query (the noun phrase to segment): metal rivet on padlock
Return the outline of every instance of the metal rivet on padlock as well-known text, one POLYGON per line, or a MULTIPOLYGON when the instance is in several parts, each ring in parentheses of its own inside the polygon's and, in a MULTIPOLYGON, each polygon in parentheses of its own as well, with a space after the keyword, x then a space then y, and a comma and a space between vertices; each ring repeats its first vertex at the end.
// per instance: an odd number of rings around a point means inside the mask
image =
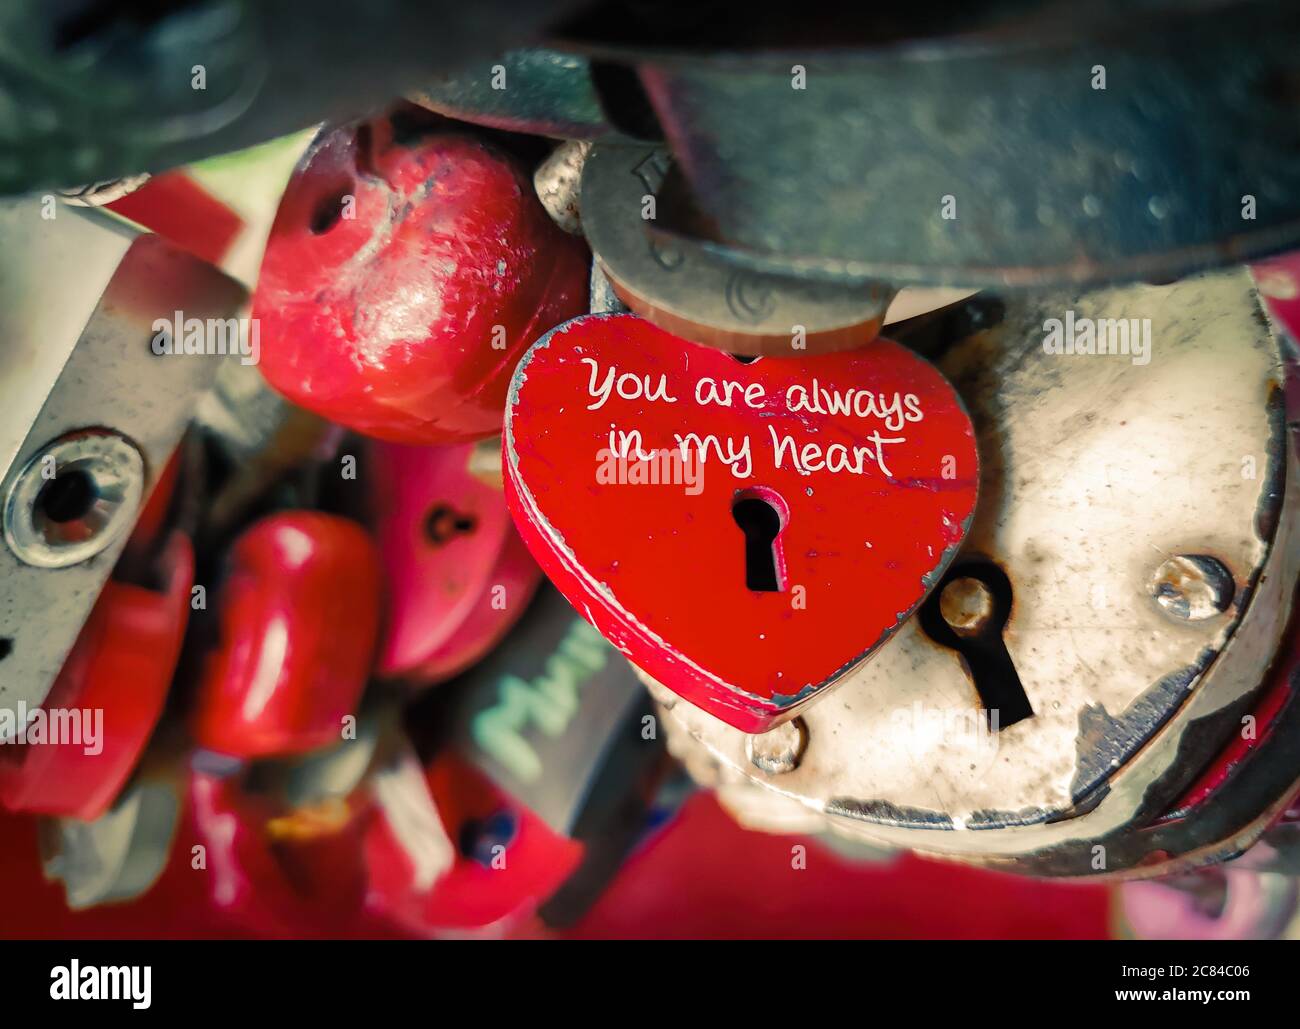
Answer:
POLYGON ((896 298, 894 289, 879 281, 850 286, 744 269, 695 241, 653 230, 660 218, 659 195, 671 165, 665 150, 620 145, 596 144, 585 159, 581 187, 582 225, 593 250, 619 298, 635 313, 688 340, 746 355, 799 356, 861 346, 874 339, 883 325, 929 311, 970 295, 970 289, 906 290, 896 298))
POLYGON ((978 635, 988 626, 995 613, 995 600, 989 586, 979 579, 969 576, 952 578, 941 590, 939 601, 940 614, 954 632, 963 636, 978 635))
POLYGON ((777 775, 797 768, 808 744, 808 734, 806 724, 797 717, 762 734, 749 736, 747 746, 751 762, 759 769, 769 774, 777 775))
POLYGON ((270 236, 253 306, 261 327, 261 369, 270 383, 300 406, 368 435, 413 444, 455 443, 497 434, 512 363, 539 334, 584 309, 587 280, 585 244, 556 227, 543 209, 520 162, 491 143, 414 106, 404 105, 387 117, 326 133, 309 148, 287 189, 270 236))
POLYGON ((48 568, 63 568, 92 558, 130 529, 140 505, 143 490, 144 460, 136 447, 116 433, 87 429, 58 439, 35 455, 13 483, 5 500, 4 523, 5 538, 12 552, 29 565, 48 568))
POLYGON ((316 512, 297 511, 271 515, 254 524, 236 540, 229 559, 230 569, 220 593, 221 641, 216 650, 207 656, 191 719, 192 733, 201 746, 226 754, 249 757, 299 753, 332 744, 342 738, 344 716, 354 714, 370 672, 379 624, 380 570, 375 547, 361 527, 347 519, 316 512))
POLYGON ((487 471, 479 445, 430 448, 377 443, 372 450, 374 527, 386 576, 387 613, 376 665, 377 674, 423 685, 456 675, 486 654, 526 609, 542 575, 512 525, 500 483, 500 448, 494 450, 497 486, 484 481, 487 471))
POLYGON ((633 315, 576 318, 541 339, 521 362, 512 388, 504 445, 508 494, 520 532, 554 583, 632 662, 677 693, 739 729, 758 733, 793 714, 878 648, 920 603, 957 550, 974 509, 979 470, 972 426, 953 389, 933 367, 898 344, 882 340, 859 350, 804 359, 741 362, 717 350, 691 345, 633 315))
POLYGON ((1207 555, 1180 555, 1163 561, 1153 575, 1148 588, 1158 604, 1173 617, 1190 621, 1197 621, 1216 616, 1226 611, 1232 601, 1236 587, 1231 574, 1220 561, 1207 555))

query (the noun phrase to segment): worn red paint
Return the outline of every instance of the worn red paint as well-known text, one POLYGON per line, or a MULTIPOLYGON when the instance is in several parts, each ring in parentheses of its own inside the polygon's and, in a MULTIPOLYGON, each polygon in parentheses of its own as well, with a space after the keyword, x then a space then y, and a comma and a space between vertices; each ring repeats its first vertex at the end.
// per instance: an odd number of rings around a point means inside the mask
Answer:
POLYGON ((638 666, 683 696, 740 729, 759 732, 793 713, 875 649, 922 600, 963 537, 977 497, 978 463, 972 426, 953 389, 932 366, 898 344, 882 340, 858 350, 798 359, 763 359, 747 365, 724 353, 689 344, 632 315, 577 318, 538 342, 518 368, 507 413, 504 447, 509 498, 519 529, 543 568, 574 605, 638 666), (698 493, 689 483, 650 485, 598 480, 599 453, 634 429, 643 453, 675 448, 689 432, 711 441, 698 493), (755 592, 746 583, 745 539, 733 516, 732 503, 748 495, 769 501, 781 515, 776 592, 755 592), (745 449, 749 458, 723 463, 745 449))
POLYGON ((302 407, 368 435, 402 443, 443 445, 498 434, 510 371, 526 347, 551 327, 585 309, 589 260, 584 243, 555 227, 538 201, 523 163, 489 142, 415 107, 399 109, 400 134, 389 117, 332 132, 313 143, 294 174, 272 227, 252 311, 261 328, 261 370, 271 385, 302 407))
POLYGON ((194 737, 203 747, 243 758, 305 752, 341 740, 344 716, 354 714, 371 668, 379 621, 380 573, 376 550, 363 528, 346 519, 317 512, 297 511, 270 515, 244 531, 231 550, 229 573, 220 594, 221 641, 207 657, 190 724, 194 737))

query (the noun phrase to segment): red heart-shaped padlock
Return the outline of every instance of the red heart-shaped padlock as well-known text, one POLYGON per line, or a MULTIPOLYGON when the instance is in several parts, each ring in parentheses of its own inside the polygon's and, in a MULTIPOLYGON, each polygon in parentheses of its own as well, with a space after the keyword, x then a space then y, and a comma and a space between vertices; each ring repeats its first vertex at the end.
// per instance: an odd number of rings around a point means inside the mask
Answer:
POLYGON ((972 425, 953 388, 926 361, 894 342, 879 340, 862 349, 799 359, 760 359, 748 364, 720 351, 692 345, 630 314, 576 318, 541 338, 522 360, 512 383, 503 444, 510 509, 535 558, 575 607, 639 667, 671 689, 739 729, 758 733, 785 719, 875 650, 920 603, 962 541, 976 501, 979 468, 972 425))

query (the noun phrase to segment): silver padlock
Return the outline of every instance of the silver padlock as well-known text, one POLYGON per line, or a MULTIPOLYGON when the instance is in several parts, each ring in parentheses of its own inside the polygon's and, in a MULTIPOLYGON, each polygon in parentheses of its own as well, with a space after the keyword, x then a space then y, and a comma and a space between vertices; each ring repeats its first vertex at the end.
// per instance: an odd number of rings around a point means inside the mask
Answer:
POLYGON ((0 552, 0 674, 6 707, 34 712, 44 698, 193 411, 197 396, 208 387, 222 360, 241 358, 155 352, 156 324, 180 318, 227 321, 245 300, 245 292, 234 280, 158 236, 142 232, 104 213, 57 206, 52 198, 30 197, 0 205, 0 350, 7 373, 0 381, 0 517, 4 525, 0 552))
MULTIPOLYGON (((797 720, 762 737, 749 737, 682 701, 660 703, 664 724, 734 776, 806 807, 831 831, 854 839, 1038 874, 1071 875, 1151 874, 1176 868, 1182 846, 1172 826, 1144 838, 1134 832, 1171 808, 1193 778, 1235 735, 1268 683, 1265 674, 1286 635, 1300 563, 1296 463, 1281 386, 1282 353, 1247 272, 1241 268, 1160 285, 1041 295, 1008 301, 1002 323, 956 342, 936 360, 961 394, 977 427, 984 479, 965 549, 920 612, 876 656, 797 720), (1094 333, 1091 347, 1078 344, 1085 326, 1094 333)), ((1228 831, 1215 852, 1225 858, 1264 829, 1270 805, 1288 793, 1281 783, 1270 801, 1252 809, 1253 824, 1228 831)))

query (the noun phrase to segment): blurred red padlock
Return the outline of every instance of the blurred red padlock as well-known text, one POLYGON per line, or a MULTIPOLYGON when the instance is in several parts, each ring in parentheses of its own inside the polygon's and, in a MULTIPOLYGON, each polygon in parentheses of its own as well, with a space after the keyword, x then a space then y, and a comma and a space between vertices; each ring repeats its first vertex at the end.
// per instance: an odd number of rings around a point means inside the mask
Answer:
POLYGON ((261 369, 271 385, 302 407, 364 434, 397 442, 431 445, 468 441, 499 433, 509 377, 519 356, 539 335, 585 309, 588 269, 586 245, 555 226, 535 196, 526 166, 491 142, 420 108, 405 104, 389 115, 327 133, 312 143, 289 184, 272 229, 252 311, 261 333, 261 369))
POLYGON ((426 685, 459 674, 490 651, 525 610, 542 575, 519 537, 507 509, 501 485, 487 482, 471 470, 474 445, 432 448, 377 444, 372 449, 376 533, 386 576, 387 620, 378 655, 377 674, 426 685))
POLYGON ((106 812, 136 765, 160 717, 177 662, 189 614, 195 562, 190 541, 183 533, 173 532, 158 561, 163 587, 159 591, 116 580, 107 583, 37 716, 44 724, 42 741, 5 746, 0 754, 0 803, 7 809, 92 820, 106 812), (63 736, 75 725, 81 738, 53 740, 51 734, 63 736))
POLYGON ((221 643, 207 658, 190 725, 195 739, 207 749, 246 758, 301 753, 339 741, 346 716, 354 714, 371 668, 379 623, 380 575, 377 551, 363 528, 345 518, 317 512, 297 511, 269 515, 246 530, 232 547, 229 574, 221 593, 221 643))
MULTIPOLYGON (((541 819, 498 789, 469 764, 449 751, 435 758, 424 771, 423 782, 404 782, 401 790, 377 788, 377 815, 366 831, 365 854, 372 896, 380 912, 413 933, 426 937, 449 931, 492 928, 504 934, 519 927, 579 867, 583 846, 552 831, 541 819), (427 808, 425 818, 413 817, 422 799, 427 808), (409 795, 417 787, 428 792, 419 798, 409 795)), ((388 773, 412 779, 410 768, 388 773)))
POLYGON ((363 796, 355 808, 345 800, 313 824, 310 813, 284 811, 274 797, 249 791, 239 770, 222 775, 195 768, 188 783, 193 833, 201 852, 176 855, 189 864, 193 872, 207 876, 207 898, 212 907, 253 935, 298 938, 320 934, 325 923, 354 921, 362 912, 365 877, 361 844, 370 813, 363 796))

